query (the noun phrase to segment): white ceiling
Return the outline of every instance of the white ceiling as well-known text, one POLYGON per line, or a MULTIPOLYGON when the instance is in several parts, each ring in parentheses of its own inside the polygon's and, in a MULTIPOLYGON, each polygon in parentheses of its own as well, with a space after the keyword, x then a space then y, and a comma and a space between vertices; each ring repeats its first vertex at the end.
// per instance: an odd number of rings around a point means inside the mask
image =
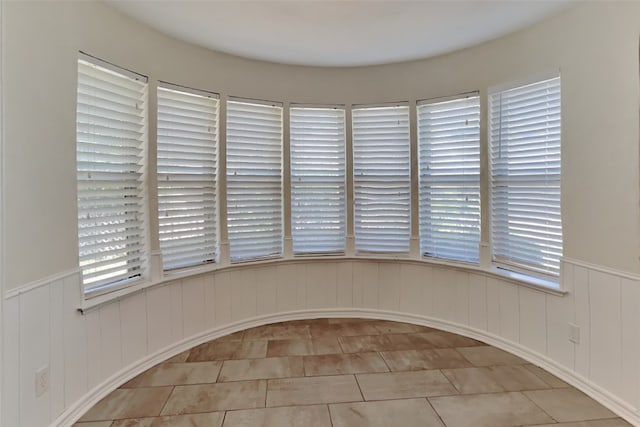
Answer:
POLYGON ((106 0, 106 2, 122 12, 160 31, 182 40, 214 50, 250 58, 290 64, 322 66, 352 66, 382 64, 429 57, 474 45, 503 35, 531 24, 567 6, 572 0, 333 0, 106 0))

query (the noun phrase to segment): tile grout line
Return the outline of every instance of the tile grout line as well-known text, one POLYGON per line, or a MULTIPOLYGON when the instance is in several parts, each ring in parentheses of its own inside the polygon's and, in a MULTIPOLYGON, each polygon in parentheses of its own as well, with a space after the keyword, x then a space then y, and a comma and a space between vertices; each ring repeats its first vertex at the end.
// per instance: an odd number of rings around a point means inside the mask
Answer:
POLYGON ((364 395, 361 387, 357 378, 356 374, 352 374, 354 378, 360 392, 362 399, 363 402, 366 402, 366 398, 365 400, 364 395))

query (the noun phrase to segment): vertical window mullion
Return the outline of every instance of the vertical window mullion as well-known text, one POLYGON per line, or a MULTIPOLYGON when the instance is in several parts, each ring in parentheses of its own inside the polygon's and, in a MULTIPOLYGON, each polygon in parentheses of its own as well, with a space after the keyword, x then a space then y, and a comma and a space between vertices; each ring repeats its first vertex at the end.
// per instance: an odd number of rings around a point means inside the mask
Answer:
POLYGON ((76 139, 79 261, 82 271, 85 294, 93 294, 107 291, 144 275, 146 260, 143 185, 147 90, 146 78, 84 56, 78 62, 78 83, 76 129, 76 139))
POLYGON ((159 238, 165 270, 188 267, 215 261, 217 252, 216 190, 217 174, 218 99, 211 95, 203 95, 174 89, 167 87, 158 87, 157 159, 158 189, 159 238))
POLYGON ((408 106, 392 106, 390 107, 362 107, 352 109, 353 135, 353 171, 355 206, 354 224, 356 252, 393 253, 408 253, 410 238, 410 201, 411 185, 409 111, 408 106))

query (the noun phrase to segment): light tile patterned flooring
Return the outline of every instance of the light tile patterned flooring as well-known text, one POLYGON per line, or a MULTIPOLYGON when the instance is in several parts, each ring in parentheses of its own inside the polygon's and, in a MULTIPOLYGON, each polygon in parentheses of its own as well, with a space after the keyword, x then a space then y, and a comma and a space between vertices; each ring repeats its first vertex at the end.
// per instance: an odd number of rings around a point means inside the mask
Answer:
POLYGON ((76 427, 234 427, 242 426, 283 427, 289 426, 312 427, 505 427, 509 426, 620 427, 629 425, 599 404, 549 373, 515 356, 475 340, 446 332, 409 324, 376 320, 350 319, 318 319, 280 323, 258 327, 224 337, 196 347, 156 366, 123 385, 97 404, 82 417, 76 427))

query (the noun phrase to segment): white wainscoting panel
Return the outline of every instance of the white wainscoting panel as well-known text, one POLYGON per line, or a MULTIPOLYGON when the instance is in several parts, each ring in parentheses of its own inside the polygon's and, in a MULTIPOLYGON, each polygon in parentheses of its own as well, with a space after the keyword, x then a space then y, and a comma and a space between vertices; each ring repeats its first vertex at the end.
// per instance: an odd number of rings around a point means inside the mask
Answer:
POLYGON ((14 427, 70 426, 94 403, 122 383, 161 360, 207 340, 246 327, 283 320, 319 316, 363 316, 396 319, 455 330, 502 347, 543 366, 595 397, 638 426, 640 421, 640 278, 577 262, 563 262, 563 285, 568 294, 561 296, 525 287, 486 273, 410 261, 340 260, 335 262, 304 260, 255 266, 241 266, 173 281, 135 293, 80 314, 80 273, 61 278, 56 277, 5 298, 3 318, 3 404, 2 425, 14 427), (38 398, 35 394, 35 371, 46 364, 50 367, 50 390, 38 398), (569 341, 569 323, 580 327, 580 341, 577 345, 569 341))
POLYGON ((542 292, 523 287, 519 287, 519 307, 520 317, 519 324, 520 328, 519 335, 521 344, 542 355, 547 355, 547 335, 546 312, 546 294, 542 292))
POLYGON ((147 323, 147 294, 141 292, 135 294, 128 298, 121 300, 120 305, 121 320, 122 362, 122 366, 128 366, 145 357, 148 353, 148 341, 149 333, 147 323))
POLYGON ((174 337, 173 330, 174 321, 172 315, 172 287, 178 285, 166 285, 150 289, 146 293, 147 302, 146 307, 146 312, 148 327, 148 348, 150 354, 160 351, 176 341, 174 337))
POLYGON ((20 388, 21 384, 20 377, 20 297, 15 297, 10 299, 5 300, 3 308, 2 330, 3 336, 3 380, 2 385, 3 389, 2 416, 0 423, 3 426, 20 426, 20 399, 21 395, 20 388))

